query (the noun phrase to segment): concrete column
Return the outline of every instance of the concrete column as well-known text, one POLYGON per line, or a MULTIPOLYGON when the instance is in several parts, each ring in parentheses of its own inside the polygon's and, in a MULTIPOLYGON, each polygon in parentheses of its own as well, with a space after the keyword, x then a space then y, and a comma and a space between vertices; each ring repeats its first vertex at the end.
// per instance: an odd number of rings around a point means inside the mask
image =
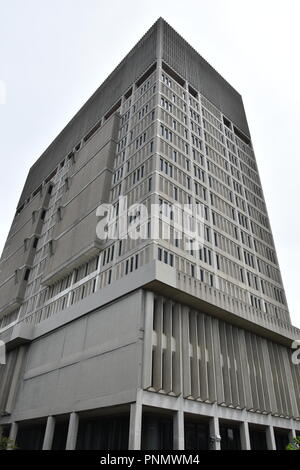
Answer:
POLYGON ((173 417, 173 446, 174 450, 184 450, 185 448, 184 435, 184 414, 183 410, 180 410, 176 411, 173 417))
POLYGON ((78 430, 79 418, 78 413, 74 412, 70 413, 68 432, 66 446, 66 450, 74 450, 76 447, 77 436, 78 430))
POLYGON ((68 308, 71 304, 71 301, 73 289, 73 285, 75 281, 76 274, 76 270, 74 270, 72 274, 71 283, 69 289, 70 290, 68 294, 67 301, 67 306, 68 308))
POLYGON ((293 442, 293 441, 296 437, 296 433, 295 429, 291 429, 290 431, 289 429, 289 442, 293 442))
POLYGON ((243 450, 251 450, 250 437, 249 433, 249 429, 248 422, 246 421, 240 423, 240 430, 241 448, 243 450))
POLYGON ((45 433, 42 450, 51 450, 52 446, 53 439, 55 427, 55 419, 53 416, 49 416, 47 419, 47 421, 45 433))
MULTIPOLYGON (((10 428, 9 439, 13 441, 13 444, 15 444, 16 439, 18 431, 18 423, 14 422, 13 421, 10 428)), ((10 446, 11 445, 8 445, 7 450, 12 450, 10 446)))
POLYGON ((210 449, 213 450, 220 450, 221 448, 221 440, 219 426, 219 420, 217 416, 213 416, 215 417, 210 418, 209 424, 210 440, 210 449))
POLYGON ((157 342, 156 347, 154 353, 153 374, 153 386, 157 392, 162 389, 162 370, 163 348, 163 298, 159 297, 157 304, 157 310, 155 318, 155 323, 154 327, 156 331, 157 337, 157 342))
POLYGON ((138 403, 134 403, 130 405, 130 414, 129 437, 129 447, 128 445, 129 450, 140 450, 141 446, 141 438, 142 416, 142 404, 138 403))
POLYGON ((153 292, 145 291, 144 294, 144 342, 143 349, 144 347, 143 356, 143 388, 147 388, 151 386, 152 382, 152 366, 153 368, 152 359, 152 340, 153 318, 154 300, 154 296, 153 292))
POLYGON ((266 430, 266 437, 268 450, 276 450, 276 444, 275 439, 274 430, 273 426, 268 426, 266 430))

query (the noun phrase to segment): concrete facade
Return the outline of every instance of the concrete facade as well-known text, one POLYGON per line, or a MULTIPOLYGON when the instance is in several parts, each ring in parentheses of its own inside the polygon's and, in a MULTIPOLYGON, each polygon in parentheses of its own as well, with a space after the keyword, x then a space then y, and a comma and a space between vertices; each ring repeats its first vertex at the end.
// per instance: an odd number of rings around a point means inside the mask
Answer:
POLYGON ((7 364, 0 367, 0 425, 22 448, 43 449, 232 449, 283 448, 290 439, 300 433, 300 367, 292 362, 292 341, 300 338, 300 332, 291 323, 253 149, 241 97, 214 69, 163 20, 159 19, 73 119, 30 170, 1 259, 0 286, 0 338, 7 346, 7 364), (121 211, 119 196, 127 196, 128 205, 143 203, 149 210, 147 226, 153 223, 158 229, 158 237, 99 239, 96 232, 99 205, 110 202, 116 211, 121 211), (190 204, 202 212, 203 244, 199 250, 186 249, 187 227, 179 234, 169 209, 175 203, 190 204), (160 207, 159 215, 150 211, 153 203, 160 207))

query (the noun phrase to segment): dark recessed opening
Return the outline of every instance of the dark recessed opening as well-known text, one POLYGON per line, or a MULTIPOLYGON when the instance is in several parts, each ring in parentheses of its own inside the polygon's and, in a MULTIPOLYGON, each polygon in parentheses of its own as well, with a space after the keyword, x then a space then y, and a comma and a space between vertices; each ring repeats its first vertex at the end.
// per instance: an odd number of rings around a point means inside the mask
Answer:
POLYGON ((126 93, 124 96, 126 100, 132 95, 132 88, 130 88, 126 93))
POLYGON ((121 104, 121 100, 119 100, 110 110, 110 112, 109 110, 107 114, 106 114, 104 119, 107 120, 111 116, 120 108, 121 104))
POLYGON ((235 424, 220 423, 221 446, 221 450, 240 450, 241 448, 240 433, 239 427, 235 424))
POLYGON ((175 72, 166 64, 163 61, 162 65, 162 69, 172 78, 181 86, 183 87, 185 83, 185 81, 175 72))
POLYGON ((51 184, 48 189, 48 194, 51 195, 53 190, 53 185, 51 184))
POLYGON ((185 449, 188 450, 209 450, 209 422, 205 418, 190 416, 186 416, 184 422, 184 427, 185 449))
POLYGON ((57 169, 56 169, 46 178, 45 182, 48 183, 55 175, 57 171, 57 169))
POLYGON ((196 90, 194 90, 189 84, 188 89, 189 93, 195 98, 197 98, 198 94, 196 90))
POLYGON ((251 143, 249 138, 246 136, 238 129, 234 126, 234 132, 236 136, 240 138, 243 142, 251 147, 251 143))
POLYGON ((75 148, 75 151, 79 151, 81 147, 81 142, 77 144, 75 148))
POLYGON ((274 430, 274 434, 276 445, 276 450, 286 450, 287 445, 288 445, 290 440, 289 438, 289 434, 287 430, 275 428, 274 430))
POLYGON ((231 123, 224 115, 223 117, 223 121, 224 125, 230 129, 231 129, 231 123))
POLYGON ((164 413, 151 413, 144 411, 142 418, 142 431, 141 450, 169 450, 173 449, 173 421, 172 416, 164 413))
POLYGON ((129 430, 129 414, 114 414, 110 416, 80 417, 77 437, 76 450, 107 450, 111 449, 118 450, 124 450, 128 448, 129 430))
POLYGON ((46 422, 45 419, 41 421, 26 423, 20 422, 16 442, 16 446, 18 450, 41 450, 43 445, 44 438, 46 426, 46 422))
POLYGON ((46 211, 47 210, 43 210, 41 214, 41 219, 44 220, 45 219, 46 211))
POLYGON ((33 193, 33 197, 37 195, 38 193, 42 191, 42 185, 40 185, 33 193))
POLYGON ((68 430, 68 420, 67 418, 63 416, 64 417, 56 417, 56 421, 55 426, 53 440, 52 449, 50 450, 65 450, 67 438, 68 430))
POLYGON ((28 267, 25 271, 24 278, 25 281, 28 281, 30 273, 30 269, 28 267))
POLYGON ((40 240, 36 237, 35 236, 33 243, 33 248, 36 249, 37 248, 38 240, 40 240))
POLYGON ((88 141, 92 136, 101 126, 101 121, 99 121, 88 133, 84 138, 84 142, 88 141))
POLYGON ((156 63, 155 63, 143 74, 141 78, 139 78, 136 82, 136 86, 139 87, 140 87, 145 80, 147 80, 156 69, 156 63))
POLYGON ((256 426, 249 426, 249 434, 251 446, 251 450, 266 450, 268 449, 266 435, 266 429, 262 427, 256 426))
POLYGON ((22 205, 17 209, 16 214, 16 215, 19 214, 20 214, 20 213, 23 209, 24 208, 24 204, 22 205))

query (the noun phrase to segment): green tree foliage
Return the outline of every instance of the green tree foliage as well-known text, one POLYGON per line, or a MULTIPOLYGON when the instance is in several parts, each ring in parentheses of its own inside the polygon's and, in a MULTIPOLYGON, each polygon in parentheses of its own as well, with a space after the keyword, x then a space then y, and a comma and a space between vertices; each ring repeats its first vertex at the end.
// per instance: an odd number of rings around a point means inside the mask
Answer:
POLYGON ((300 438, 299 436, 295 438, 294 438, 292 442, 288 444, 288 447, 287 445, 286 450, 300 450, 300 438))
POLYGON ((14 441, 11 439, 2 435, 2 431, 0 427, 0 450, 15 449, 16 449, 16 447, 14 441))

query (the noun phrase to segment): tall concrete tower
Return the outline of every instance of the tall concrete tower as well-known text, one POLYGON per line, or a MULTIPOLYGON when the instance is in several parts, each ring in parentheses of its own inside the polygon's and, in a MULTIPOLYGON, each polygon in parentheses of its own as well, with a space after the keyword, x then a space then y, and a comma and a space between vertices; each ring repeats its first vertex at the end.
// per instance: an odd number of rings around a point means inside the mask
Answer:
POLYGON ((0 339, 6 343, 6 364, 0 366, 0 423, 3 433, 10 435, 21 449, 264 449, 282 449, 300 430, 300 368, 293 354, 292 342, 300 338, 300 332, 291 323, 257 166, 241 96, 183 39, 163 19, 159 19, 81 109, 30 169, 0 261, 0 339), (126 221, 127 230, 119 230, 126 221))

